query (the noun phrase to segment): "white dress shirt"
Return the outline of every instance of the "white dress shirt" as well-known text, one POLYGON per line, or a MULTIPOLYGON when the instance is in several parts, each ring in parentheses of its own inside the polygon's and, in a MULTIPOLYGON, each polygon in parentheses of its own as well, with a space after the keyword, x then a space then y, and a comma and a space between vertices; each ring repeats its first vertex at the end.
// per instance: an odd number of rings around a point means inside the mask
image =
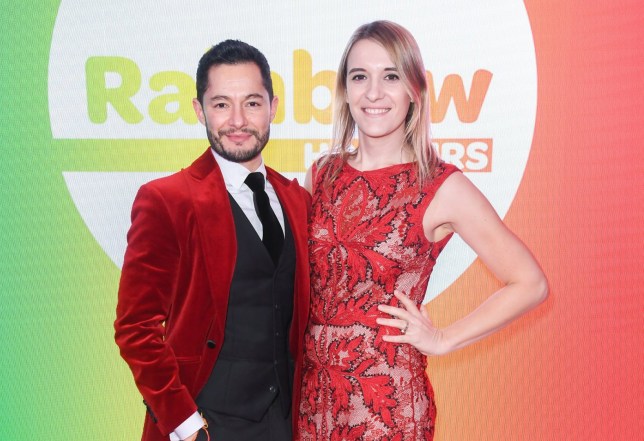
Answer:
MULTIPOLYGON (((213 150, 211 150, 221 170, 227 190, 238 204, 257 232, 261 239, 263 236, 263 228, 254 206, 252 190, 243 182, 251 172, 246 168, 238 163, 226 160, 213 150)), ((256 171, 263 174, 265 181, 265 190, 269 198, 270 204, 279 221, 284 232, 284 219, 282 209, 276 193, 272 185, 266 178, 266 169, 263 160, 256 171)))
MULTIPOLYGON (((227 190, 242 210, 256 231, 261 240, 263 236, 263 227, 254 206, 253 196, 253 192, 244 182, 250 172, 247 168, 238 163, 227 160, 211 149, 217 163, 220 167, 227 190)), ((203 419, 199 413, 195 412, 170 434, 170 441, 179 441, 185 439, 200 429, 203 425, 203 419)), ((265 190, 269 198, 270 204, 278 219, 284 232, 284 217, 280 203, 274 188, 266 178, 266 169, 263 160, 256 171, 262 173, 265 179, 265 190)))

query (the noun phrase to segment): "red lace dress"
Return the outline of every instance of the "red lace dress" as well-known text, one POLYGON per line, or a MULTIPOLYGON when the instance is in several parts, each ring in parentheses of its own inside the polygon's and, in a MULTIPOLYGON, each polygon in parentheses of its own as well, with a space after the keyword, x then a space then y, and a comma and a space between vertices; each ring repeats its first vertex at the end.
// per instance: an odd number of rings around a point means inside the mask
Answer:
MULTIPOLYGON (((299 420, 299 440, 432 440, 436 411, 432 389, 426 374, 426 358, 412 346, 384 342, 381 336, 399 332, 392 328, 378 326, 376 317, 390 317, 377 310, 379 303, 401 306, 393 294, 395 289, 405 293, 419 305, 423 300, 431 272, 437 257, 451 236, 434 244, 424 237, 422 218, 437 189, 456 168, 441 162, 431 180, 420 191, 416 184, 416 173, 413 164, 402 164, 362 173, 346 164, 331 189, 325 192, 320 182, 314 182, 313 209, 310 230, 310 246, 312 291, 310 320, 305 337, 304 372, 299 420)), ((317 171, 317 180, 324 173, 317 171)))

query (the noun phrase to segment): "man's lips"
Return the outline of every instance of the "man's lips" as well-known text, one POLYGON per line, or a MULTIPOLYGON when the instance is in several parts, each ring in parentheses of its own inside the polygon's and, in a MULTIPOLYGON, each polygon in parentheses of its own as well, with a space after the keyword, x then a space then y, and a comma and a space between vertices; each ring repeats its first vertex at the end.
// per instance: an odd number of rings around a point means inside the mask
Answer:
POLYGON ((218 133, 220 138, 226 138, 233 143, 238 144, 242 143, 252 137, 259 139, 261 135, 257 131, 250 129, 232 130, 223 130, 218 133))
POLYGON ((240 143, 245 141, 253 136, 253 135, 246 133, 233 133, 225 135, 229 140, 235 143, 240 143))

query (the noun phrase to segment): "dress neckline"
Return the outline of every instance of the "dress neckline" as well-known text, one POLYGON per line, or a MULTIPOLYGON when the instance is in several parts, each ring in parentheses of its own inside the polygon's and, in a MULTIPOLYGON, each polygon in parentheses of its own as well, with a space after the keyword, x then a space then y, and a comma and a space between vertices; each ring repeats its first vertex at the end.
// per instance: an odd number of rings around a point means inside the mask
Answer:
POLYGON ((381 173, 393 169, 399 169, 397 168, 404 169, 413 166, 414 162, 408 162, 399 164, 395 164, 375 169, 367 170, 360 170, 354 167, 347 162, 343 164, 348 167, 352 172, 359 174, 368 174, 381 173))

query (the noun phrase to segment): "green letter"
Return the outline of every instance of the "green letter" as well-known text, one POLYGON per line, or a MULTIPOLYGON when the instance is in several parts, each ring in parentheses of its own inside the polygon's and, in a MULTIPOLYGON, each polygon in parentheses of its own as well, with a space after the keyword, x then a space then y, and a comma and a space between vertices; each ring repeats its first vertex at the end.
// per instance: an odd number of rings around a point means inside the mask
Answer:
POLYGON ((160 124, 170 124, 180 119, 189 124, 197 124, 197 119, 192 104, 192 99, 195 95, 195 82, 190 76, 182 72, 174 71, 167 71, 165 72, 160 72, 152 76, 150 80, 150 88, 155 91, 161 91, 168 86, 176 88, 176 93, 170 93, 158 96, 151 101, 148 108, 149 113, 152 120, 160 124), (176 110, 171 113, 168 109, 169 103, 176 103, 176 110))
POLYGON ((129 99, 139 90, 141 83, 141 73, 135 62, 129 59, 121 57, 89 57, 86 63, 86 82, 89 118, 93 123, 100 124, 107 120, 107 106, 109 102, 126 123, 135 124, 143 121, 143 116, 129 99), (109 73, 119 75, 122 83, 117 87, 107 88, 106 75, 109 73))

